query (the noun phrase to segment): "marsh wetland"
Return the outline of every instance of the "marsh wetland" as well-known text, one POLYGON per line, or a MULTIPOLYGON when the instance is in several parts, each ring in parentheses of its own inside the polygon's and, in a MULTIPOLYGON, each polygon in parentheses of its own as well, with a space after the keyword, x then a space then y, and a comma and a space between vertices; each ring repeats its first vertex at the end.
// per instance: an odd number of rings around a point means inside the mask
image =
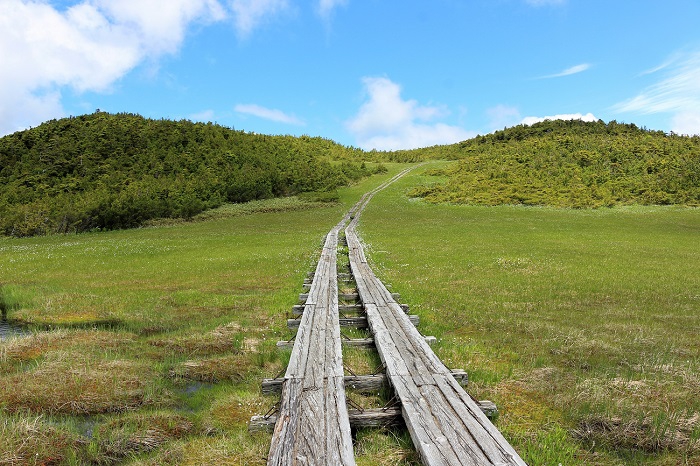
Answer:
MULTIPOLYGON (((496 424, 528 464, 693 464, 700 460, 700 375, 697 330, 700 326, 700 212, 693 208, 641 206, 585 210, 513 206, 500 207, 435 205, 406 196, 416 186, 440 180, 425 169, 412 173, 374 199, 358 227, 370 258, 381 277, 420 317, 422 333, 439 337, 434 350, 448 366, 468 371, 470 395, 495 401, 501 413, 496 424)), ((267 412, 275 398, 261 395, 260 380, 279 374, 289 355, 276 350, 276 341, 292 337, 285 324, 306 275, 316 261, 323 236, 359 196, 406 166, 388 163, 389 172, 339 190, 341 202, 303 207, 301 199, 289 208, 274 209, 274 199, 242 214, 209 213, 206 219, 132 230, 0 240, 0 277, 8 321, 30 331, 0 341, 0 464, 264 464, 271 436, 246 432, 250 416, 267 412)), ((408 437, 401 429, 356 431, 355 450, 358 464, 419 464, 408 437)), ((354 350, 345 353, 357 370, 372 369, 377 359, 354 350)))

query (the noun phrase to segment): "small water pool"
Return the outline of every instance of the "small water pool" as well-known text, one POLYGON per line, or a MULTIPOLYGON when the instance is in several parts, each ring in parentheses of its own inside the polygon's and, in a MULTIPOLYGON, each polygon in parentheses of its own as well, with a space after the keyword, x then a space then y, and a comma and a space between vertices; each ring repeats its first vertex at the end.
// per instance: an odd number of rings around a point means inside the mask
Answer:
POLYGON ((26 329, 18 325, 13 324, 5 319, 0 319, 0 340, 4 340, 13 336, 20 336, 25 335, 29 333, 26 329))

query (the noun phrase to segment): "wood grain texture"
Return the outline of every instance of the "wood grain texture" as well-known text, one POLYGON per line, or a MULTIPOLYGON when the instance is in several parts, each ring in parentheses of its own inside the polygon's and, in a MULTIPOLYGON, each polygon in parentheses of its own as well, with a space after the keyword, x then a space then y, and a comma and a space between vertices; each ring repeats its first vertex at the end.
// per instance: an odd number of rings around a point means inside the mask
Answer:
POLYGON ((355 465, 350 425, 346 404, 339 321, 337 275, 337 246, 339 225, 327 235, 319 261, 307 294, 288 366, 281 384, 281 402, 273 433, 267 465, 355 465))
MULTIPOLYGON (((354 303, 352 304, 339 304, 338 308, 341 315, 347 315, 364 314, 364 308, 363 304, 359 303, 354 303)), ((302 316, 305 306, 302 304, 292 306, 292 315, 297 317, 302 316)), ((410 309, 408 304, 400 304, 399 305, 404 312, 408 314, 410 309)))
MULTIPOLYGON (((356 317, 339 317, 339 323, 340 327, 363 328, 368 328, 368 322, 366 316, 360 316, 356 317)), ((287 319, 287 327, 290 329, 298 329, 301 324, 301 319, 287 319)), ((419 317, 416 315, 408 315, 409 319, 413 326, 417 326, 419 323, 419 317)))
MULTIPOLYGON (((378 427, 394 425, 405 425, 402 416, 402 410, 400 406, 393 406, 386 408, 378 408, 361 410, 353 409, 348 409, 348 416, 350 424, 352 428, 370 427, 378 427)), ((253 416, 249 424, 249 432, 268 431, 273 431, 278 419, 278 415, 274 414, 270 416, 253 416)), ((494 413, 493 408, 493 403, 489 401, 476 402, 480 408, 485 414, 494 413)))
MULTIPOLYGON (((374 393, 378 391, 389 382, 385 374, 375 374, 373 375, 346 375, 344 378, 344 383, 346 390, 351 390, 362 393, 374 393)), ((263 395, 271 395, 281 393, 284 378, 277 378, 275 379, 267 378, 262 380, 261 389, 263 395)), ((451 369, 452 375, 459 384, 466 388, 468 382, 468 375, 464 370, 458 369, 451 369)), ((495 405, 489 402, 489 411, 494 412, 496 411, 495 405)))

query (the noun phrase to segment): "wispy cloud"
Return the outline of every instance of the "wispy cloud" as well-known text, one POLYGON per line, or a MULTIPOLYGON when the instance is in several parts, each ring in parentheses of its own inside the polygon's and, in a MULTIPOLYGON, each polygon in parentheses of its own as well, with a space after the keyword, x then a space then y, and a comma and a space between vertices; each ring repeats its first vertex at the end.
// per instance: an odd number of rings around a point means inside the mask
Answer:
POLYGON ((672 119, 673 131, 685 134, 700 134, 700 50, 692 52, 674 55, 669 61, 651 71, 655 72, 664 71, 660 80, 644 89, 638 95, 618 103, 612 107, 613 111, 625 113, 626 112, 642 114, 673 113, 672 119))
POLYGON ((359 146, 365 149, 391 150, 424 147, 440 144, 454 143, 473 137, 476 133, 469 132, 459 127, 433 121, 450 113, 444 107, 419 105, 416 100, 404 100, 401 96, 401 86, 384 77, 366 77, 362 80, 368 97, 356 115, 346 122, 346 127, 355 137, 359 146))
POLYGON ((542 76, 538 79, 546 79, 562 77, 580 73, 585 71, 591 68, 591 65, 587 63, 582 63, 584 64, 579 64, 566 69, 558 73, 542 76))
POLYGON ((700 51, 675 59, 675 61, 657 69, 665 69, 666 73, 663 79, 645 89, 634 97, 619 103, 613 107, 616 111, 625 112, 635 112, 646 114, 675 111, 684 111, 700 108, 700 51))
POLYGON ((254 29, 267 20, 289 9, 290 5, 288 0, 230 0, 230 7, 233 13, 235 25, 238 32, 241 37, 246 37, 250 35, 254 29))
POLYGON ((245 114, 272 121, 280 123, 296 125, 305 125, 304 121, 293 115, 290 115, 278 109, 271 109, 255 104, 237 104, 234 109, 237 113, 245 114))
POLYGON ((492 131, 497 130, 517 124, 521 117, 519 110, 515 107, 501 104, 486 110, 486 112, 489 122, 489 126, 492 131))
POLYGON ((648 75, 656 73, 666 68, 672 64, 674 60, 673 59, 665 61, 661 64, 654 67, 650 69, 642 71, 639 75, 640 76, 648 75))
POLYGON ((318 7, 318 11, 321 17, 326 18, 330 18, 334 10, 338 7, 347 5, 348 0, 319 0, 318 7))

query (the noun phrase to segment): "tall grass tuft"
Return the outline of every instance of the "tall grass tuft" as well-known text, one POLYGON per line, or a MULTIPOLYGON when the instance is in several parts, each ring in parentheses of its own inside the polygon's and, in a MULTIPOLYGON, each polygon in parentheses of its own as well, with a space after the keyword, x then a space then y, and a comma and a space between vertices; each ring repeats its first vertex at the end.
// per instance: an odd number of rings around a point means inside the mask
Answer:
POLYGON ((14 311, 20 308, 21 304, 21 297, 18 288, 10 285, 0 285, 0 312, 2 316, 2 319, 7 319, 10 312, 14 311))

